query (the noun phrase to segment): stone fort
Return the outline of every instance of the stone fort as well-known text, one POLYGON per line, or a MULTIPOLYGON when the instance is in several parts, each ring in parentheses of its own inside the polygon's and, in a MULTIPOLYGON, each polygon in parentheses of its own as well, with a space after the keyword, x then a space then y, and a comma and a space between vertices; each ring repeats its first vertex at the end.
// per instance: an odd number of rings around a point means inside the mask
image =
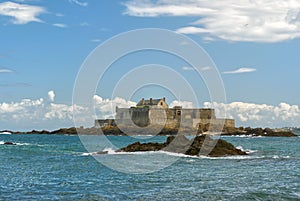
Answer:
POLYGON ((157 99, 153 99, 151 98, 147 100, 143 98, 139 101, 135 107, 127 108, 122 108, 116 107, 116 119, 105 119, 95 120, 95 127, 99 127, 121 125, 131 125, 133 124, 139 127, 146 127, 149 125, 156 125, 163 126, 167 128, 174 128, 185 127, 189 128, 196 129, 208 130, 208 127, 212 125, 216 127, 221 125, 225 128, 235 128, 235 119, 224 119, 216 118, 215 110, 210 108, 196 108, 192 109, 182 108, 181 106, 177 106, 170 108, 166 102, 165 98, 157 99))

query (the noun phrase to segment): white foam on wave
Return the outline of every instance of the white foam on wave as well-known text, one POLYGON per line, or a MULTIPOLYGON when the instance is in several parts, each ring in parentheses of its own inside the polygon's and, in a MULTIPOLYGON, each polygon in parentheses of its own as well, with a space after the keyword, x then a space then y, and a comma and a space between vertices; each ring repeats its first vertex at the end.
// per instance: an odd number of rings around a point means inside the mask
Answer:
MULTIPOLYGON (((105 154, 113 155, 114 154, 118 154, 122 152, 114 152, 116 151, 111 148, 106 148, 102 151, 101 152, 108 152, 105 154)), ((103 155, 98 153, 100 152, 86 152, 86 153, 81 154, 81 156, 88 156, 99 155, 103 155)))
MULTIPOLYGON (((201 156, 193 156, 180 153, 169 152, 165 151, 146 151, 128 152, 117 152, 114 150, 110 148, 106 148, 108 149, 104 149, 102 152, 108 152, 104 155, 142 155, 159 154, 163 154, 175 157, 183 158, 198 159, 252 159, 253 157, 248 155, 246 156, 231 156, 219 157, 201 156)), ((90 152, 88 153, 84 153, 80 155, 83 156, 99 156, 104 154, 100 154, 97 152, 90 152)))
POLYGON ((160 153, 168 155, 177 157, 190 158, 200 158, 197 156, 193 156, 180 153, 169 152, 165 151, 156 151, 156 153, 160 153))
MULTIPOLYGON (((263 159, 288 159, 291 157, 289 156, 280 156, 276 155, 272 156, 265 156, 267 155, 262 156, 254 155, 247 155, 227 156, 220 157, 202 156, 192 156, 184 154, 171 152, 163 151, 149 151, 129 152, 117 152, 111 148, 107 148, 102 151, 103 152, 108 152, 104 155, 145 155, 158 154, 163 154, 168 155, 174 157, 185 158, 189 158, 188 162, 194 162, 196 158, 197 159, 219 160, 244 160, 263 159)), ((100 154, 97 152, 90 152, 86 153, 82 153, 81 156, 100 156, 104 154, 100 154)))
POLYGON ((231 137, 246 138, 262 138, 266 136, 264 136, 258 135, 260 136, 249 134, 251 135, 229 135, 221 136, 222 138, 231 137))
POLYGON ((270 158, 275 159, 288 159, 292 157, 288 156, 281 156, 275 155, 270 158))
POLYGON ((106 152, 107 150, 108 154, 116 154, 118 152, 114 152, 116 151, 111 148, 107 148, 102 151, 106 152))
MULTIPOLYGON (((46 146, 44 145, 35 144, 20 142, 12 142, 15 146, 46 146)), ((12 141, 0 141, 0 145, 3 145, 7 142, 11 142, 12 141)))
POLYGON ((237 146, 236 148, 241 150, 242 151, 246 152, 248 154, 254 153, 258 151, 256 150, 245 149, 241 146, 237 146))
POLYGON ((17 142, 14 144, 21 146, 29 146, 34 144, 26 143, 21 143, 17 142))
POLYGON ((0 132, 0 135, 11 135, 11 133, 9 132, 0 132))

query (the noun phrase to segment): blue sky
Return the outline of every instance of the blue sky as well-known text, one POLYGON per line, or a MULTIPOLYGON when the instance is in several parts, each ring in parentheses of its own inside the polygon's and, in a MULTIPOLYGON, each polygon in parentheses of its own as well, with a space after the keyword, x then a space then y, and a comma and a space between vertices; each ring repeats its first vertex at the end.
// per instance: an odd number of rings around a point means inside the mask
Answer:
MULTIPOLYGON (((298 93, 300 89, 299 79, 300 69, 300 1, 268 1, 264 0, 236 2, 232 0, 219 1, 191 0, 126 0, 122 1, 102 0, 63 0, 59 1, 43 0, 16 0, 14 1, 0 1, 0 118, 1 116, 0 129, 21 129, 44 128, 53 129, 63 126, 72 126, 72 95, 74 82, 81 65, 90 52, 100 44, 115 35, 135 29, 148 28, 161 28, 171 30, 188 36, 204 48, 215 63, 221 75, 226 91, 229 117, 235 118, 238 125, 281 127, 282 126, 300 126, 300 97, 298 93)), ((112 86, 130 67, 154 62, 171 66, 188 80, 192 80, 195 72, 176 58, 149 53, 152 57, 147 56, 147 52, 136 55, 129 59, 116 63, 104 80, 106 86, 112 86), (122 65, 127 67, 119 71, 122 65)), ((107 103, 119 103, 131 105, 144 95, 158 97, 162 96, 165 91, 154 88, 145 89, 145 93, 139 93, 130 100, 110 99, 111 87, 101 87, 101 82, 97 94, 99 105, 103 106, 107 103)), ((208 105, 209 95, 200 96, 203 105, 208 105)), ((99 107, 99 117, 105 117, 110 114, 99 107)), ((208 94, 202 82, 199 93, 208 94)), ((170 103, 176 99, 170 95, 166 95, 170 103)), ((223 107, 220 102, 214 107, 223 107)), ((198 84, 191 81, 192 85, 198 84)))

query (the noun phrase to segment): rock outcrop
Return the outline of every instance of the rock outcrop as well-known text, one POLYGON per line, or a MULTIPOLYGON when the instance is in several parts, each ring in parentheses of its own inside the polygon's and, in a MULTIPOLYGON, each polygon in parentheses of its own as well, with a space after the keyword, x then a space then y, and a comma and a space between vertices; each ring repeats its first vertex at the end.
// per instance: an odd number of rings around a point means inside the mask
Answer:
MULTIPOLYGON (((144 143, 136 142, 116 151, 119 152, 126 152, 149 151, 165 151, 184 154, 193 156, 206 155, 213 157, 229 156, 236 155, 247 155, 247 153, 239 149, 235 148, 232 144, 221 139, 217 140, 212 139, 210 136, 197 136, 192 140, 187 139, 185 136, 182 135, 177 137, 173 136, 168 137, 166 143, 154 143, 152 142, 148 143, 144 143)), ((106 154, 103 152, 99 152, 99 154, 106 154)))
POLYGON ((292 132, 293 131, 281 129, 261 128, 255 128, 247 127, 245 128, 241 127, 239 128, 235 128, 235 130, 228 132, 225 131, 222 135, 242 135, 257 136, 276 137, 296 137, 297 135, 292 132))
POLYGON ((15 143, 11 142, 4 142, 3 146, 4 145, 17 145, 15 143))

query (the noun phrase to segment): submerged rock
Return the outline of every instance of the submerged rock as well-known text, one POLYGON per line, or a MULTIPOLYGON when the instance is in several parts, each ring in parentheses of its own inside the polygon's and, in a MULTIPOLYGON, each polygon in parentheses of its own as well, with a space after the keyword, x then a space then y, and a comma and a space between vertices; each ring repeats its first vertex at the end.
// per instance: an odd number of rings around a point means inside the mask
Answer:
POLYGON ((237 155, 247 155, 247 153, 239 149, 235 148, 232 144, 221 139, 217 140, 212 139, 210 136, 197 136, 192 140, 187 139, 185 136, 181 135, 176 137, 172 136, 168 137, 166 143, 144 143, 136 142, 116 151, 119 152, 126 152, 149 151, 161 151, 159 150, 165 151, 184 154, 193 156, 206 155, 214 157, 228 156, 237 155))

